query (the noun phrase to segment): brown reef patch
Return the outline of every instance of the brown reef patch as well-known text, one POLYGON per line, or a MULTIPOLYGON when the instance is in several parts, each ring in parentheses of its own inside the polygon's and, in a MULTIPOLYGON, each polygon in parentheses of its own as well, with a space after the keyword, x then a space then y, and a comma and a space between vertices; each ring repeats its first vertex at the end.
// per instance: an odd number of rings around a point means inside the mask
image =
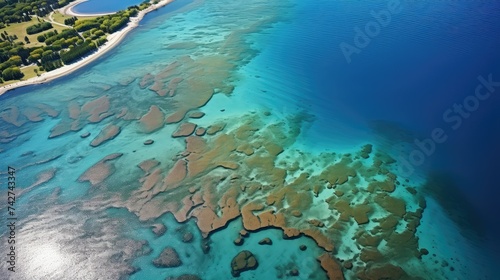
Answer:
POLYGON ((326 271, 328 279, 333 280, 343 280, 344 278, 341 267, 337 262, 336 260, 331 257, 328 253, 323 254, 317 258, 321 265, 322 269, 326 271))
POLYGON ((318 246, 329 252, 333 251, 334 249, 334 245, 332 241, 321 231, 317 229, 306 229, 300 231, 305 235, 310 237, 316 242, 318 246))
POLYGON ((217 124, 212 125, 207 128, 206 133, 208 135, 214 135, 219 132, 223 130, 225 128, 225 124, 221 123, 217 123, 217 124))
POLYGON ((81 134, 80 137, 82 138, 86 138, 90 136, 91 135, 90 132, 85 132, 81 134))
POLYGON ((116 125, 110 124, 101 130, 99 134, 94 138, 90 144, 92 147, 96 147, 107 141, 114 139, 121 131, 120 127, 116 125))
POLYGON ((153 233, 157 236, 161 236, 165 233, 167 229, 165 225, 161 223, 157 223, 152 225, 152 229, 153 233))
POLYGON ((36 107, 42 110, 49 116, 53 118, 57 117, 58 116, 60 112, 56 110, 52 107, 49 105, 42 103, 38 103, 36 107))
POLYGON ((78 179, 79 182, 83 182, 88 181, 93 187, 103 182, 107 178, 115 172, 114 165, 109 162, 112 161, 122 156, 122 153, 114 153, 116 154, 111 154, 105 157, 85 171, 78 179))
POLYGON ((83 117, 87 116, 87 120, 92 123, 96 123, 113 114, 111 113, 107 113, 110 108, 110 102, 109 97, 106 95, 101 97, 94 100, 88 102, 82 106, 81 110, 81 114, 83 117))
POLYGON ((364 270, 362 270, 355 275, 361 280, 384 279, 414 279, 409 277, 405 271, 401 267, 390 264, 384 264, 382 265, 377 265, 371 266, 364 270))
POLYGON ((49 131, 51 131, 51 132, 48 138, 54 138, 64 134, 70 131, 71 131, 71 123, 63 121, 61 121, 49 131))
POLYGON ((371 206, 366 204, 362 204, 364 205, 359 205, 355 206, 352 210, 352 216, 353 216, 355 220, 359 225, 368 223, 369 222, 368 213, 370 213, 372 210, 371 206))
POLYGON ((177 252, 174 248, 170 247, 166 247, 162 252, 157 258, 153 260, 153 264, 157 267, 164 268, 177 267, 182 265, 182 262, 177 252))
POLYGON ((232 152, 236 149, 236 144, 234 138, 226 134, 222 134, 209 144, 202 138, 197 136, 190 136, 186 138, 188 156, 185 158, 188 162, 188 174, 191 178, 201 173, 205 173, 219 166, 231 169, 238 168, 235 164, 227 160, 232 152))
POLYGON ((142 184, 141 191, 149 191, 159 183, 161 174, 161 170, 162 169, 158 168, 154 170, 149 174, 142 179, 142 184))
POLYGON ((191 123, 189 122, 185 122, 187 123, 182 123, 172 135, 172 137, 176 138, 177 137, 185 137, 190 135, 194 132, 196 128, 196 124, 191 123))
POLYGON ((175 94, 171 98, 174 100, 177 107, 175 112, 167 117, 167 123, 175 123, 181 121, 188 111, 202 107, 210 100, 216 89, 220 89, 223 93, 228 87, 224 82, 229 76, 229 70, 235 66, 228 62, 226 57, 219 55, 215 56, 207 56, 194 59, 188 56, 181 57, 175 62, 175 66, 171 72, 182 73, 188 71, 192 74, 176 85, 175 94))
MULTIPOLYGON (((172 158, 176 164, 161 173, 152 167, 142 169, 146 173, 141 182, 155 173, 154 185, 149 184, 147 190, 137 191, 126 205, 143 220, 159 217, 166 212, 171 212, 180 223, 193 217, 204 238, 223 228, 232 220, 240 216, 245 233, 273 228, 282 229, 284 238, 293 238, 303 235, 313 239, 319 247, 330 253, 325 253, 318 260, 330 279, 343 279, 342 269, 352 269, 351 274, 362 275, 375 267, 385 264, 397 252, 402 260, 420 256, 417 238, 414 234, 419 224, 423 209, 409 213, 392 189, 395 185, 396 178, 382 160, 386 157, 379 153, 374 155, 369 145, 362 147, 360 152, 349 154, 340 154, 325 152, 316 157, 298 150, 289 150, 300 130, 302 119, 294 119, 290 122, 269 123, 261 122, 257 113, 242 120, 243 125, 238 127, 228 126, 211 137, 199 137, 191 134, 185 138, 186 149, 172 158), (336 247, 346 253, 348 265, 341 266, 333 256, 336 247), (345 237, 356 241, 355 246, 361 253, 354 252, 343 241, 345 237), (407 222, 407 229, 400 233, 395 232, 396 225, 407 222), (384 216, 375 218, 373 212, 384 209, 388 212, 384 216), (323 169, 319 173, 309 170, 314 164, 323 169), (319 211, 325 207, 332 209, 331 214, 319 211), (373 166, 363 159, 373 157, 373 166), (157 178, 164 181, 159 185, 157 178), (368 222, 370 230, 365 230, 368 222), (384 248, 379 248, 380 244, 384 244, 384 248), (324 195, 331 196, 324 200, 324 195)), ((179 86, 178 92, 172 99, 180 100, 182 95, 190 95, 184 91, 187 85, 184 80, 179 86)), ((186 112, 192 112, 192 108, 183 112, 182 119, 186 112)), ((240 236, 237 243, 241 243, 244 236, 240 236)), ((401 263, 399 258, 393 263, 401 263)), ((185 107, 176 103, 180 109, 185 107)), ((418 197, 412 198, 418 202, 418 197)))
POLYGON ((372 145, 370 144, 366 144, 368 145, 363 146, 361 152, 360 151, 360 156, 365 159, 367 159, 371 153, 372 151, 372 145))
POLYGON ((249 270, 253 270, 257 268, 258 266, 258 261, 250 251, 245 250, 239 253, 232 259, 231 264, 231 272, 234 277, 238 277, 242 272, 249 270))
POLYGON ((251 145, 247 143, 245 143, 240 145, 239 145, 236 150, 238 152, 243 153, 248 156, 251 156, 254 152, 254 151, 251 145))
POLYGON ((200 111, 192 111, 194 112, 190 112, 188 116, 191 118, 196 119, 202 118, 202 117, 206 114, 200 111))
POLYGON ((377 236, 370 235, 369 233, 365 231, 361 231, 361 234, 357 239, 358 244, 365 247, 367 246, 376 247, 379 245, 382 239, 381 237, 377 236))
POLYGON ((75 120, 79 118, 80 112, 80 106, 76 101, 72 101, 68 104, 69 118, 70 118, 75 120))
POLYGON ((147 74, 143 76, 139 83, 139 87, 142 89, 144 89, 151 85, 154 81, 154 77, 151 73, 147 73, 147 74))
POLYGON ((173 97, 178 86, 178 84, 182 82, 183 80, 183 78, 177 77, 175 78, 173 78, 169 83, 167 89, 168 95, 169 97, 173 97))
POLYGON ((198 127, 195 132, 195 135, 198 136, 204 136, 206 132, 206 129, 202 127, 198 127))
POLYGON ((41 116, 44 112, 40 109, 33 107, 30 107, 23 109, 22 113, 29 121, 34 122, 38 122, 43 120, 43 117, 41 116))
POLYGON ((271 239, 267 237, 263 239, 258 242, 259 245, 272 245, 273 243, 271 239))
POLYGON ((52 168, 47 170, 43 171, 38 174, 37 175, 36 180, 34 183, 27 187, 20 190, 17 194, 17 196, 21 196, 22 194, 26 193, 39 186, 50 181, 51 180, 55 177, 57 170, 56 168, 52 168))
POLYGON ((147 113, 140 118, 141 127, 143 132, 148 133, 154 132, 155 131, 162 127, 164 123, 164 115, 162 111, 155 105, 152 105, 147 113))
POLYGON ((346 182, 349 177, 353 177, 357 175, 356 171, 349 165, 353 161, 349 158, 344 158, 339 162, 330 166, 325 169, 320 176, 320 179, 326 180, 332 185, 336 184, 340 185, 346 182))
POLYGON ((187 175, 187 163, 185 160, 181 159, 179 160, 178 160, 165 178, 163 182, 165 187, 164 190, 175 188, 187 175))
POLYGON ((188 109, 181 109, 172 114, 167 117, 165 122, 168 124, 177 123, 181 121, 184 117, 185 116, 188 109))
POLYGON ((138 167, 142 169, 144 172, 148 172, 153 168, 159 165, 160 163, 160 162, 154 159, 149 159, 144 161, 139 164, 138 163, 138 167))
POLYGON ((19 118, 23 115, 21 115, 18 107, 16 106, 10 106, 2 111, 0 115, 3 121, 4 121, 13 125, 17 127, 21 127, 22 125, 26 123, 27 122, 23 118, 19 118))
POLYGON ((404 200, 399 198, 394 197, 384 194, 378 194, 374 199, 374 201, 387 211, 393 214, 402 218, 406 213, 406 204, 404 200))
POLYGON ((368 189, 371 193, 372 192, 379 189, 389 193, 394 191, 395 189, 395 185, 393 181, 391 180, 387 180, 382 182, 377 181, 371 182, 368 187, 368 189))
POLYGON ((365 200, 364 204, 355 205, 351 205, 347 200, 341 199, 330 199, 328 200, 330 207, 336 210, 340 213, 340 220, 345 222, 349 221, 350 217, 354 218, 358 225, 365 224, 369 222, 368 212, 369 214, 372 210, 372 208, 365 200))
POLYGON ((364 248, 361 250, 360 259, 360 260, 366 263, 371 262, 380 262, 383 258, 383 256, 377 249, 373 248, 364 248))

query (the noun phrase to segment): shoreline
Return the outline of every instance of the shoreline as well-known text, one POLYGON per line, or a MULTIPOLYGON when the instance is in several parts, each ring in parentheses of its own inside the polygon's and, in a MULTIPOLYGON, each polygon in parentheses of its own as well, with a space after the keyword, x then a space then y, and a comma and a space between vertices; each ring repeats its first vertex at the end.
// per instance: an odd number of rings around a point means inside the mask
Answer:
MULTIPOLYGON (((5 85, 0 87, 0 96, 11 90, 26 86, 45 83, 67 75, 85 66, 94 61, 110 50, 117 46, 128 33, 139 25, 139 23, 147 13, 148 13, 166 5, 174 1, 175 0, 163 0, 156 4, 153 4, 145 10, 140 11, 136 17, 131 17, 129 23, 122 29, 108 36, 105 44, 101 46, 93 53, 75 62, 57 69, 55 69, 49 72, 42 73, 40 76, 31 78, 27 80, 5 85)), ((71 4, 77 5, 88 0, 79 0, 71 4)), ((69 5, 61 9, 61 12, 66 12, 69 5)), ((90 17, 94 15, 86 15, 90 17)))
POLYGON ((71 3, 64 7, 59 9, 60 12, 65 15, 72 16, 88 17, 95 16, 101 16, 113 14, 115 13, 103 13, 87 14, 83 14, 75 12, 73 10, 74 7, 82 3, 89 1, 90 0, 78 0, 71 3))

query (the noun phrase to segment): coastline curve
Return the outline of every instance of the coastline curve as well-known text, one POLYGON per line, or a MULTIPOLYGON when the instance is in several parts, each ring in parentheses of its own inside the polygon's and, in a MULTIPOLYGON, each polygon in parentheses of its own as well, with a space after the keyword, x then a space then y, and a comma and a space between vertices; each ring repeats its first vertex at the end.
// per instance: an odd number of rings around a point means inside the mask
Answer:
MULTIPOLYGON (((49 72, 44 73, 37 77, 34 77, 24 81, 20 81, 0 87, 0 96, 11 90, 22 87, 38 84, 42 84, 64 76, 73 72, 87 65, 100 57, 119 44, 128 33, 139 25, 139 23, 147 13, 158 9, 174 1, 175 0, 162 0, 156 4, 153 4, 146 9, 139 12, 136 17, 131 17, 129 23, 125 27, 118 31, 109 35, 105 44, 100 47, 93 53, 73 63, 54 70, 49 72)), ((79 0, 71 4, 76 5, 82 2, 89 1, 87 0, 79 0)), ((70 9, 69 5, 64 8, 70 9)))
POLYGON ((116 12, 108 13, 102 13, 84 14, 73 11, 73 8, 82 3, 89 1, 90 0, 78 0, 71 3, 66 6, 59 9, 60 12, 65 15, 70 16, 78 16, 82 17, 97 16, 101 16, 113 14, 116 12))

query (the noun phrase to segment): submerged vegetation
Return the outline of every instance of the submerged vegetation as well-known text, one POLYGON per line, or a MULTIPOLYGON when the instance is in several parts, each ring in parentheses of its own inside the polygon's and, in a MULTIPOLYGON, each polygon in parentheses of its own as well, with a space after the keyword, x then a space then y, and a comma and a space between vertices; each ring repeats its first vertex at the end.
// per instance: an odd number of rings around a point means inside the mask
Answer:
POLYGON ((107 36, 123 28, 129 22, 131 17, 136 16, 140 10, 145 9, 151 4, 147 1, 139 5, 132 6, 122 11, 109 15, 101 16, 89 19, 74 17, 65 19, 63 24, 53 21, 52 16, 55 10, 69 4, 71 0, 18 1, 6 0, 0 0, 0 84, 9 81, 22 79, 25 75, 23 69, 35 67, 37 75, 45 71, 50 71, 71 63, 93 52, 107 41, 107 36))

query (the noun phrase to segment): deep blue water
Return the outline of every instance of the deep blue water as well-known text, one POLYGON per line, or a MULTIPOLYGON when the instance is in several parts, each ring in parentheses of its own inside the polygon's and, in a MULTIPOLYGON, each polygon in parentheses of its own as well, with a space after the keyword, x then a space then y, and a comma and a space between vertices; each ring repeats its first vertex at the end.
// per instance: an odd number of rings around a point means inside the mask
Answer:
MULTIPOLYGON (((452 127, 458 120, 444 120, 443 114, 456 103, 461 104, 466 97, 474 95, 479 75, 486 78, 491 74, 494 81, 500 81, 500 3, 493 1, 480 2, 474 1, 401 1, 401 13, 392 14, 390 22, 358 53, 353 53, 349 64, 339 46, 343 41, 354 46, 355 27, 362 29, 370 22, 375 21, 370 12, 387 11, 387 1, 317 1, 303 4, 295 25, 300 31, 295 31, 293 36, 305 39, 296 41, 282 52, 283 57, 293 57, 294 63, 308 75, 314 88, 311 92, 316 114, 325 116, 325 127, 330 119, 335 118, 352 126, 371 126, 374 121, 390 123, 390 127, 402 127, 411 132, 410 142, 430 138, 433 129, 442 128, 448 137, 445 142, 436 145, 435 152, 425 158, 425 163, 418 168, 430 173, 441 172, 453 178, 454 185, 446 186, 450 193, 461 192, 467 201, 479 212, 473 218, 485 222, 484 227, 497 230, 500 222, 498 203, 500 196, 499 185, 496 172, 500 155, 500 109, 500 87, 496 86, 495 91, 466 118, 460 117, 463 121, 455 131, 452 127)), ((377 129, 378 133, 386 134, 390 145, 394 145, 394 131, 377 129)), ((391 150, 408 160, 409 151, 401 152, 394 146, 391 150)), ((459 115, 453 112, 449 117, 459 115)), ((451 195, 445 199, 453 199, 451 195)))
POLYGON ((118 1, 114 0, 90 0, 77 5, 73 9, 74 12, 84 14, 91 14, 110 13, 125 9, 130 6, 137 5, 145 1, 142 0, 122 0, 118 1))
MULTIPOLYGON (((500 132, 499 86, 484 100, 479 100, 478 107, 463 117, 457 112, 445 113, 454 109, 454 104, 463 104, 467 97, 474 96, 476 87, 481 84, 478 77, 500 81, 500 3, 493 1, 480 2, 474 1, 408 1, 394 2, 401 12, 391 14, 390 20, 372 37, 368 45, 360 48, 347 59, 340 46, 344 42, 356 48, 356 28, 363 30, 377 21, 372 14, 387 13, 389 1, 315 1, 298 3, 293 21, 277 35, 271 36, 267 45, 263 44, 264 52, 256 59, 261 68, 269 67, 271 60, 281 67, 265 73, 271 75, 293 75, 299 93, 295 95, 283 92, 281 98, 312 113, 318 119, 309 131, 308 146, 363 142, 371 138, 365 134, 371 130, 378 136, 379 145, 392 152, 395 158, 410 161, 411 152, 418 149, 414 142, 431 139, 433 129, 443 129, 446 138, 443 143, 436 143, 432 152, 424 156, 423 163, 416 162, 413 173, 405 174, 404 178, 419 173, 425 182, 429 177, 449 178, 439 184, 445 190, 437 199, 465 205, 462 209, 450 208, 449 212, 471 212, 467 220, 472 220, 494 237, 499 231, 498 201, 500 194, 495 171, 498 165, 500 132)), ((483 87, 480 93, 488 93, 483 87)))

